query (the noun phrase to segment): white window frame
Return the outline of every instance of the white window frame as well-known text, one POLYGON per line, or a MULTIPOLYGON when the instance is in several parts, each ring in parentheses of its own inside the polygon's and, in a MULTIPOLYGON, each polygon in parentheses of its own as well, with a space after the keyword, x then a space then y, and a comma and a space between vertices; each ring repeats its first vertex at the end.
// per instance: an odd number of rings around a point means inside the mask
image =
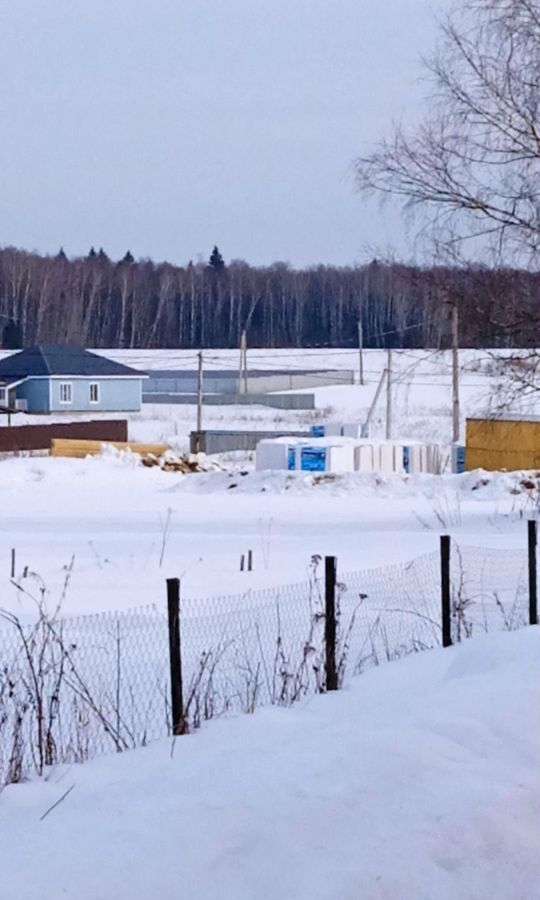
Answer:
POLYGON ((89 400, 90 404, 96 405, 100 403, 100 386, 99 382, 91 382, 89 385, 89 400), (92 398, 93 389, 95 389, 95 399, 92 398))
POLYGON ((6 387, 0 387, 0 405, 8 406, 8 388, 6 387))
POLYGON ((73 401, 73 382, 59 382, 59 403, 63 405, 72 405, 73 401), (67 396, 62 396, 65 394, 67 396))

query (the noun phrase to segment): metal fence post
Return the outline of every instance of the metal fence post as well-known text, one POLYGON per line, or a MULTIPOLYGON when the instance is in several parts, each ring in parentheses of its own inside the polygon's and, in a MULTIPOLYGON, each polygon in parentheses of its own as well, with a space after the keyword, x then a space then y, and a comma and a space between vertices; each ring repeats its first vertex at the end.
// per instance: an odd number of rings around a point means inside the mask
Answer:
POLYGON ((336 557, 326 556, 325 561, 325 659, 326 681, 326 691, 338 690, 338 675, 336 665, 336 634, 337 630, 335 601, 336 581, 336 557))
POLYGON ((171 691, 172 725, 173 735, 181 735, 187 732, 187 724, 185 720, 183 704, 182 669, 180 631, 180 582, 178 578, 169 578, 167 582, 168 623, 171 691))
POLYGON ((442 635, 442 647, 448 647, 452 645, 451 624, 451 598, 450 575, 450 550, 451 548, 449 535, 442 535, 440 538, 441 581, 441 613, 442 635))
POLYGON ((536 520, 529 520, 528 525, 528 559, 529 581, 529 624, 534 625, 538 624, 537 587, 537 524, 536 520))

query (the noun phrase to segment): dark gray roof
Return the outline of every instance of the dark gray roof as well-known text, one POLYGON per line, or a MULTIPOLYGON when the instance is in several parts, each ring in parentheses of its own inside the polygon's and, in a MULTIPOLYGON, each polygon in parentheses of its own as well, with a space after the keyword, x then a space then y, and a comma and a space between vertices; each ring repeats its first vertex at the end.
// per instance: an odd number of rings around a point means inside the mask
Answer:
POLYGON ((36 345, 16 353, 0 361, 0 381, 9 382, 31 376, 86 376, 90 377, 107 376, 143 376, 144 373, 91 352, 83 348, 67 345, 36 345))

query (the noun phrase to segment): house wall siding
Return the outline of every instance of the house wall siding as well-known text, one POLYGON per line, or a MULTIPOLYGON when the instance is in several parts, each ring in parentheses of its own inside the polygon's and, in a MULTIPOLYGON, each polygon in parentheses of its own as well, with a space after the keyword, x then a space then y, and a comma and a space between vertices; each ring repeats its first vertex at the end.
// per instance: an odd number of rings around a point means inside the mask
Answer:
POLYGON ((64 378, 28 378, 16 387, 16 397, 27 401, 28 411, 36 413, 59 412, 71 413, 76 412, 118 412, 139 411, 141 407, 142 387, 142 379, 102 378, 77 378, 68 376, 64 378), (70 383, 72 387, 72 403, 60 403, 60 383, 70 383), (90 384, 99 384, 99 402, 95 403, 90 402, 90 384))
POLYGON ((56 377, 51 380, 51 411, 58 412, 92 412, 139 411, 141 407, 142 387, 142 379, 104 378, 64 378, 56 377), (60 403, 60 384, 65 382, 72 383, 72 404, 60 403), (96 404, 90 401, 90 384, 99 384, 99 400, 96 404))
POLYGON ((17 399, 25 399, 27 403, 28 412, 41 413, 45 413, 49 412, 49 383, 48 379, 28 378, 15 388, 15 395, 17 399))

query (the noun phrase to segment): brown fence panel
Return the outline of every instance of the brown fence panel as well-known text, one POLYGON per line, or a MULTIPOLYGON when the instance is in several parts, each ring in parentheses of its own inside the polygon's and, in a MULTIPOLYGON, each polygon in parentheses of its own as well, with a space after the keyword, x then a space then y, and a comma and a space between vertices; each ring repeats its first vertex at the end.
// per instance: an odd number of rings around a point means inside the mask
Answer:
POLYGON ((60 423, 54 423, 43 425, 27 425, 4 427, 0 427, 0 452, 12 452, 32 450, 49 449, 52 438, 62 438, 96 440, 110 442, 126 442, 128 438, 128 425, 127 420, 104 419, 87 421, 60 423))

